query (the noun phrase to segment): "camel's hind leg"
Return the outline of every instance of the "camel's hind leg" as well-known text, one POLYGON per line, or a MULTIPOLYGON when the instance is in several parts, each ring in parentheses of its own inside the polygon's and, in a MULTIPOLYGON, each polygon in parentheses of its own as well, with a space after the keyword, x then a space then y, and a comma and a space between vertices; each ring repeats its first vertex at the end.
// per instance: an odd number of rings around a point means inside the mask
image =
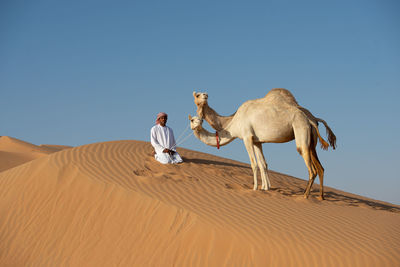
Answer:
POLYGON ((318 174, 320 181, 320 194, 319 199, 322 200, 324 199, 324 190, 323 183, 324 173, 324 169, 318 158, 316 151, 317 138, 316 133, 314 129, 313 128, 311 132, 312 134, 310 141, 309 152, 311 160, 311 170, 313 174, 307 185, 304 195, 305 198, 307 198, 310 192, 316 176, 318 174))
POLYGON ((255 149, 255 153, 257 158, 258 166, 260 170, 262 181, 262 185, 261 189, 264 190, 269 190, 269 189, 271 186, 270 179, 269 181, 267 162, 266 164, 265 158, 263 154, 262 147, 262 143, 255 143, 254 147, 255 149))
POLYGON ((250 159, 252 170, 253 170, 254 182, 253 190, 257 190, 258 185, 257 176, 257 162, 255 157, 254 144, 252 136, 244 138, 243 139, 244 143, 250 159))
POLYGON ((315 148, 315 146, 312 146, 311 149, 311 157, 312 163, 315 167, 317 171, 319 177, 320 183, 320 194, 319 198, 320 200, 324 200, 324 188, 323 184, 324 174, 324 169, 318 158, 315 148))
POLYGON ((309 175, 309 180, 304 194, 304 198, 308 198, 309 195, 315 179, 317 175, 316 171, 315 173, 315 168, 312 167, 311 154, 309 149, 305 148, 304 151, 302 150, 301 154, 303 158, 308 169, 309 175))
POLYGON ((300 117, 296 124, 292 125, 295 127, 293 127, 295 138, 297 150, 303 158, 309 173, 309 180, 306 188, 304 194, 304 198, 308 198, 317 173, 316 167, 313 164, 311 158, 311 146, 313 142, 312 130, 309 124, 308 120, 303 120, 300 117), (309 127, 305 127, 306 124, 309 127))

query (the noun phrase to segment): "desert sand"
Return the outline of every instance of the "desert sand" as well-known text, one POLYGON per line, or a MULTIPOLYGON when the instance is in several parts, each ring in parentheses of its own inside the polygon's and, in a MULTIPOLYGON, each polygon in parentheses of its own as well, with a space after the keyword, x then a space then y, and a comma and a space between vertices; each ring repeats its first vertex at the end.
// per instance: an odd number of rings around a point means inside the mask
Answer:
POLYGON ((0 266, 400 266, 400 206, 326 187, 326 201, 317 201, 318 184, 308 200, 302 196, 307 181, 276 172, 270 170, 272 190, 265 192, 252 190, 252 173, 250 165, 182 148, 178 149, 185 162, 178 165, 161 165, 150 156, 151 147, 148 142, 127 140, 96 143, 72 148, 50 145, 37 146, 11 137, 0 137, 0 266))
POLYGON ((0 172, 22 164, 29 161, 33 160, 70 147, 66 146, 58 145, 42 145, 38 146, 18 139, 6 136, 0 136, 0 172))

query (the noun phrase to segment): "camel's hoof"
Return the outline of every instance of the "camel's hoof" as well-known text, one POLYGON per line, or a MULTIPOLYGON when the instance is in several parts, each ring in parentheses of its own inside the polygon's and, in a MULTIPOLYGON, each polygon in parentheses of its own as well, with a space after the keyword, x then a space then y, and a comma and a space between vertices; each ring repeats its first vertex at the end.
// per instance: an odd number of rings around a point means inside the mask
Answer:
POLYGON ((321 201, 324 200, 325 200, 323 196, 319 196, 317 199, 321 201))
POLYGON ((304 194, 303 198, 304 196, 304 199, 308 199, 308 195, 304 194))
POLYGON ((256 191, 257 190, 257 186, 253 187, 253 190, 256 191))

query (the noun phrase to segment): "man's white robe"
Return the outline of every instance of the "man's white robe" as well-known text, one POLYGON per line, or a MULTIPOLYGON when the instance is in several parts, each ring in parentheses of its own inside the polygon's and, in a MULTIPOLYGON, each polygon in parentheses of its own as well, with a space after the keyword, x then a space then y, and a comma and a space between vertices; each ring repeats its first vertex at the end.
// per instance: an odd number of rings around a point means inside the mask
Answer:
POLYGON ((151 128, 151 143, 154 148, 156 153, 155 155, 155 159, 164 164, 173 163, 179 163, 183 161, 182 159, 176 150, 175 146, 176 144, 174 136, 172 129, 167 126, 162 126, 158 124, 151 128), (166 148, 176 152, 172 155, 161 152, 166 148))

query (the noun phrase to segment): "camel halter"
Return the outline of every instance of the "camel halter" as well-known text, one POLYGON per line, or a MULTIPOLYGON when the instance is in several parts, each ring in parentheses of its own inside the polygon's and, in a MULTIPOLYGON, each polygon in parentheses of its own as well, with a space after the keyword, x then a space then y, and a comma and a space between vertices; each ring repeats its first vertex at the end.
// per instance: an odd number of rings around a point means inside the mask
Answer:
POLYGON ((177 138, 175 143, 171 148, 171 149, 174 148, 176 149, 177 146, 183 144, 192 134, 193 136, 193 132, 190 132, 186 137, 182 138, 186 132, 189 128, 190 125, 188 125, 178 138, 177 138))
POLYGON ((219 138, 218 131, 216 131, 216 135, 217 149, 220 149, 220 143, 219 138))

